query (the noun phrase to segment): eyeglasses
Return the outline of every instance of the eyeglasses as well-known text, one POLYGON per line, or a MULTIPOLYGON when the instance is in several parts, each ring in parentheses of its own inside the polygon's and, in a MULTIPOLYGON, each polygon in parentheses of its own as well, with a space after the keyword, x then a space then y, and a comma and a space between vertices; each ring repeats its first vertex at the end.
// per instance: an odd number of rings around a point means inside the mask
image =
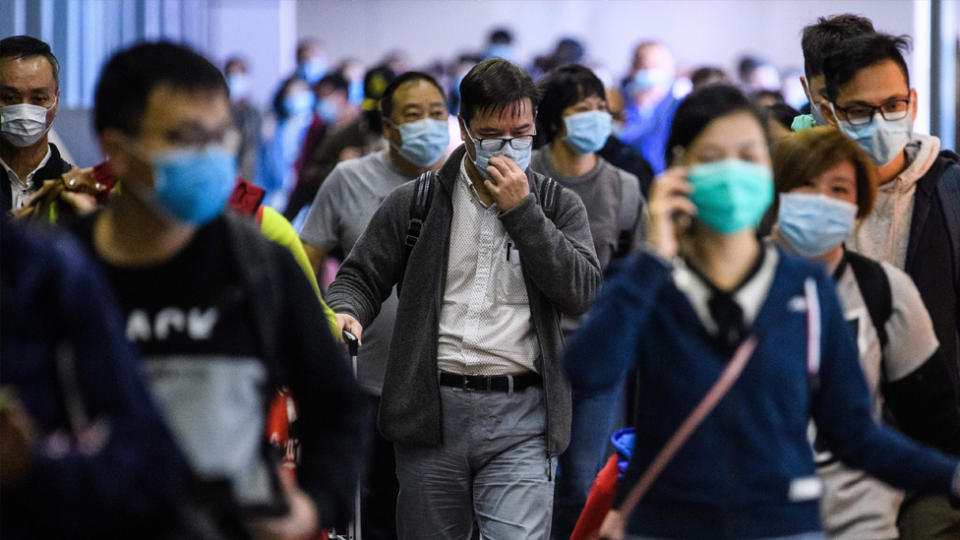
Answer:
POLYGON ((853 125, 864 125, 870 123, 874 116, 875 112, 879 111, 882 117, 886 120, 900 120, 906 117, 909 113, 909 109, 910 99, 894 99, 886 102, 879 106, 863 105, 858 104, 848 107, 841 107, 835 104, 831 104, 834 110, 842 115, 843 119, 853 125))
POLYGON ((508 144, 515 150, 525 150, 531 147, 533 143, 533 139, 536 134, 535 127, 533 133, 529 135, 518 137, 508 137, 486 138, 477 139, 472 134, 469 128, 466 129, 467 134, 476 147, 488 152, 497 152, 501 150, 508 144))
POLYGON ((232 127, 226 130, 215 132, 207 132, 200 130, 190 130, 184 133, 180 132, 176 132, 171 136, 167 138, 167 142, 172 145, 183 149, 202 150, 212 147, 220 148, 231 154, 236 154, 239 150, 242 143, 242 137, 239 131, 232 127))

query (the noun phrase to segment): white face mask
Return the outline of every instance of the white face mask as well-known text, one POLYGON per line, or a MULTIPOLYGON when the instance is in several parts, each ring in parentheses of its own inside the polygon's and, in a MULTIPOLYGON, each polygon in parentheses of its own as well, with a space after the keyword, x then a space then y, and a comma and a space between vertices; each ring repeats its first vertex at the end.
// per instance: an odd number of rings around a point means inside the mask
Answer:
POLYGON ((22 148, 36 143, 49 129, 46 120, 48 109, 42 106, 27 104, 17 104, 0 107, 0 135, 14 146, 22 148))

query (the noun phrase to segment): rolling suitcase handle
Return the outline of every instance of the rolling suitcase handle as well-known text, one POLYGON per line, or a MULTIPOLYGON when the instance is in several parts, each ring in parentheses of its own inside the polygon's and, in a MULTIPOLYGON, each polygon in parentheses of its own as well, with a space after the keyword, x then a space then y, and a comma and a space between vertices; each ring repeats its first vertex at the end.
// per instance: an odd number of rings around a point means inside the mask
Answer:
POLYGON ((353 372, 355 379, 357 376, 357 362, 359 342, 358 338, 352 333, 343 329, 342 334, 343 338, 348 347, 349 354, 351 358, 353 372))
MULTIPOLYGON (((348 525, 348 534, 347 538, 351 540, 362 540, 360 512, 361 510, 361 501, 360 486, 358 486, 355 495, 354 519, 348 525)), ((358 355, 359 341, 355 334, 343 329, 342 334, 344 341, 347 345, 348 350, 351 360, 352 368, 355 379, 357 378, 358 370, 358 355)))

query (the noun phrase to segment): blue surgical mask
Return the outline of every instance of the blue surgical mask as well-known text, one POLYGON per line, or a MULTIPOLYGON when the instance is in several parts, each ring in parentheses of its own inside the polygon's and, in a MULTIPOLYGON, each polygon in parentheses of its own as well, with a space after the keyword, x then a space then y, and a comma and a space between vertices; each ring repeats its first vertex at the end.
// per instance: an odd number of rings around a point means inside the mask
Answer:
POLYGON ((169 214, 179 221, 199 226, 212 220, 222 213, 236 182, 237 173, 235 156, 222 148, 212 147, 199 150, 176 150, 153 155, 150 160, 153 168, 154 182, 154 200, 169 214))
POLYGON ((351 104, 355 105, 359 105, 362 103, 364 96, 364 91, 363 82, 359 80, 349 82, 349 100, 351 104))
POLYGON ((310 112, 315 104, 315 95, 311 92, 304 91, 288 95, 284 99, 284 108, 289 116, 298 116, 310 112))
POLYGON ((811 258, 821 256, 842 243, 853 232, 858 209, 856 205, 829 197, 823 194, 791 193, 782 193, 780 197, 779 213, 777 225, 780 234, 791 250, 804 257, 811 258))
POLYGON ((425 118, 423 119, 394 126, 400 133, 402 144, 398 147, 391 143, 403 158, 411 163, 420 167, 426 167, 437 162, 442 156, 449 144, 449 128, 446 121, 425 118))
POLYGON ((467 130, 467 134, 473 143, 475 149, 476 155, 473 161, 475 167, 481 176, 486 179, 492 180, 492 178, 486 170, 489 165, 489 159, 496 155, 502 155, 513 160, 521 170, 526 171, 531 161, 532 145, 532 140, 529 140, 529 145, 522 149, 516 149, 512 147, 510 143, 503 144, 502 148, 497 151, 491 151, 481 148, 478 140, 467 130))
POLYGON ((507 44, 491 44, 487 49, 484 55, 484 58, 489 58, 496 57, 513 62, 512 46, 507 44))
POLYGON ((869 123, 861 125, 853 125, 846 121, 837 119, 839 130, 857 142, 870 156, 875 165, 882 166, 892 161, 902 151, 912 138, 912 125, 913 121, 910 114, 899 120, 886 120, 877 111, 869 123))
POLYGON ((311 84, 313 84, 320 80, 326 74, 327 64, 325 60, 321 58, 311 58, 300 63, 297 70, 297 77, 311 84))
POLYGON ((600 150, 605 144, 611 133, 612 116, 607 112, 594 110, 574 114, 564 117, 564 121, 567 133, 563 140, 573 151, 579 155, 591 154, 600 150))
POLYGON ((632 91, 645 91, 654 88, 661 88, 669 86, 672 81, 672 74, 666 70, 658 68, 650 68, 648 69, 642 69, 636 72, 631 82, 632 91))
POLYGON ((733 234, 748 228, 755 228, 773 199, 774 191, 770 167, 735 159, 719 161, 690 166, 688 179, 693 188, 690 198, 697 208, 697 219, 708 227, 723 234, 733 234))
POLYGON ((339 115, 339 111, 336 104, 328 99, 322 98, 316 101, 315 113, 322 118, 326 124, 331 124, 335 123, 339 115))
POLYGON ((248 96, 250 87, 250 80, 248 75, 244 73, 233 73, 226 76, 226 82, 228 86, 230 99, 233 101, 242 100, 248 96))

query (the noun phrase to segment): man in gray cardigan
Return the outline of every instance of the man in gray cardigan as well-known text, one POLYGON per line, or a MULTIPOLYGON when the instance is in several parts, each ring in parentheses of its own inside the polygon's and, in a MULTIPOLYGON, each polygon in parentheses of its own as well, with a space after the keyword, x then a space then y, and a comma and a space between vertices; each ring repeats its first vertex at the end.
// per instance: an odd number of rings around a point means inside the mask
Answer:
POLYGON ((494 58, 477 64, 461 83, 460 146, 439 171, 427 172, 427 183, 409 182, 392 192, 377 211, 328 290, 328 300, 342 328, 361 336, 363 326, 371 323, 395 282, 401 285, 397 317, 386 370, 379 419, 380 431, 395 444, 400 492, 398 499, 398 532, 401 538, 468 538, 475 522, 484 538, 549 538, 555 457, 568 445, 570 424, 570 389, 561 369, 560 313, 580 314, 587 310, 602 279, 584 207, 576 194, 559 186, 546 214, 540 199, 550 181, 528 168, 539 91, 528 75, 508 62, 494 58), (421 185, 430 185, 430 203, 418 238, 411 251, 404 251, 415 191, 421 185))

